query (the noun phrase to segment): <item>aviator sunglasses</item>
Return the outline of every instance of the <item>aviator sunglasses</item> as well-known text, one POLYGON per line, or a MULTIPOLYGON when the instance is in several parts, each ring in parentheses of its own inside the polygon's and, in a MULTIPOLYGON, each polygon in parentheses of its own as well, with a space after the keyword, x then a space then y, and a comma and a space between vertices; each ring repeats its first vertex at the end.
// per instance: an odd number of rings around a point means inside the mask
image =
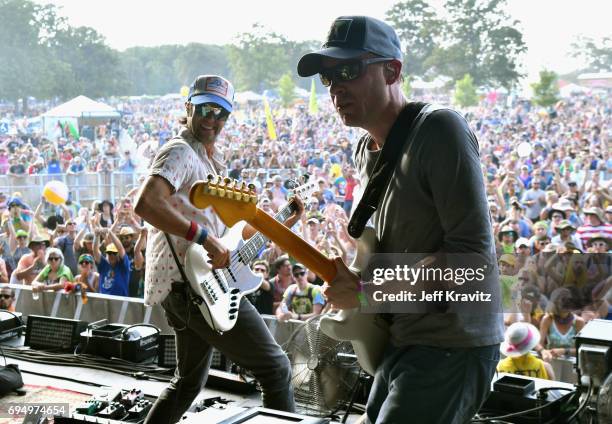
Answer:
POLYGON ((321 82, 325 87, 329 87, 333 81, 342 82, 355 80, 362 75, 367 65, 377 63, 390 61, 394 58, 372 58, 370 59, 363 59, 345 62, 333 67, 323 69, 319 73, 321 82))
POLYGON ((216 104, 212 103, 204 103, 202 104, 194 105, 194 114, 199 115, 203 117, 207 117, 211 114, 217 120, 225 120, 229 117, 230 112, 216 104))

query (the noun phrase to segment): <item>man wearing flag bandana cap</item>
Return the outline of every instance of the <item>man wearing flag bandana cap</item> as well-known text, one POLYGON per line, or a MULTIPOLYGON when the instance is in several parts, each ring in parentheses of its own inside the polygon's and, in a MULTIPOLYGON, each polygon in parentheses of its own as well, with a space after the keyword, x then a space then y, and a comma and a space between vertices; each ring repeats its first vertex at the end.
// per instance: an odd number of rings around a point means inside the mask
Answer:
MULTIPOLYGON (((185 126, 177 136, 160 148, 149 170, 149 175, 136 201, 135 212, 150 224, 146 253, 145 286, 145 305, 162 304, 169 323, 175 329, 177 366, 173 380, 161 394, 146 418, 146 423, 176 423, 189 407, 206 382, 213 346, 238 365, 251 371, 261 386, 264 407, 288 411, 295 409, 289 360, 268 330, 261 316, 246 298, 241 299, 235 328, 222 334, 215 332, 206 322, 199 309, 188 300, 188 283, 183 281, 178 266, 184 267, 185 254, 191 243, 199 243, 206 249, 212 268, 224 268, 230 264, 229 250, 218 240, 227 230, 214 211, 198 209, 189 202, 189 191, 193 183, 207 179, 208 174, 227 176, 227 167, 223 162, 223 154, 215 147, 216 141, 233 109, 234 88, 228 80, 218 75, 199 75, 191 85, 185 106, 186 116, 179 121, 185 126), (169 235, 178 260, 177 265, 165 234, 169 235)), ((290 226, 297 222, 303 210, 302 202, 297 199, 298 209, 285 223, 290 226)), ((257 232, 248 224, 243 231, 243 238, 248 239, 257 232)))

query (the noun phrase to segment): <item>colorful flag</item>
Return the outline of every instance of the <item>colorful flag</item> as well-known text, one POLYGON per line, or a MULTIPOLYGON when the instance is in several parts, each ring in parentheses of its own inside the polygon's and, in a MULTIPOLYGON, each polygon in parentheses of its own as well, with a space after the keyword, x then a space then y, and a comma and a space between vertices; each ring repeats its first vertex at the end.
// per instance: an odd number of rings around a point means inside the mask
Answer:
POLYGON ((314 77, 311 81, 311 90, 309 104, 309 114, 313 115, 318 113, 318 105, 316 96, 315 83, 314 77))
POLYGON ((264 106, 265 115, 266 119, 266 123, 268 131, 268 135, 271 140, 276 140, 277 138, 276 132, 269 103, 268 102, 267 98, 264 96, 263 100, 264 106))
POLYGON ((79 137, 79 132, 77 128, 71 123, 68 123, 69 132, 73 139, 78 140, 80 136, 79 137))

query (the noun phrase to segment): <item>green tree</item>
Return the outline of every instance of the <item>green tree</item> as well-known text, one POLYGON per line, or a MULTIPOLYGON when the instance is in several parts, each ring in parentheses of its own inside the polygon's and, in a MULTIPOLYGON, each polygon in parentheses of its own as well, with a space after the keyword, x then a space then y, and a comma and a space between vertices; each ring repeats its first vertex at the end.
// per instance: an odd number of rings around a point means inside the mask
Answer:
POLYGON ((459 81, 466 74, 470 74, 477 86, 486 85, 512 87, 522 75, 518 60, 527 49, 520 32, 517 28, 517 21, 512 21, 504 10, 505 0, 447 0, 444 5, 445 15, 441 18, 424 0, 409 0, 397 4, 387 13, 387 17, 396 27, 406 50, 407 73, 427 77, 442 74, 459 81))
MULTIPOLYGON (((175 65, 175 61, 184 47, 173 45, 165 45, 167 46, 149 47, 135 47, 127 49, 119 55, 119 60, 121 72, 125 75, 128 82, 128 86, 125 94, 132 95, 162 95, 170 93, 177 93, 180 87, 186 83, 179 79, 175 65)), ((199 70, 198 74, 203 72, 199 70)), ((194 74, 191 79, 195 78, 194 74)))
POLYGON ((81 94, 95 98, 100 97, 123 94, 127 87, 124 75, 119 66, 119 56, 117 52, 106 45, 104 37, 92 28, 88 27, 68 27, 58 31, 52 39, 48 40, 49 53, 54 60, 62 62, 56 64, 60 73, 64 73, 63 80, 68 80, 70 84, 56 86, 56 95, 64 98, 71 97, 81 94))
POLYGON ((465 74, 461 80, 456 81, 455 87, 454 100, 455 104, 457 104, 462 107, 474 106, 478 104, 478 96, 473 82, 473 78, 469 74, 465 74))
POLYGON ((396 30, 403 45, 404 55, 405 73, 410 75, 425 76, 428 72, 427 60, 438 46, 442 25, 442 21, 438 18, 434 9, 425 0, 409 0, 400 2, 392 6, 390 10, 386 12, 386 18, 396 30))
POLYGON ((544 107, 553 105, 558 101, 559 91, 557 74, 552 71, 544 70, 539 72, 540 78, 539 82, 531 84, 532 89, 534 93, 533 100, 536 104, 544 107))
POLYGON ((53 36, 63 21, 57 16, 55 6, 51 5, 40 5, 27 0, 0 0, 0 64, 0 96, 5 99, 17 103, 18 99, 24 99, 24 109, 27 108, 27 97, 44 95, 49 92, 49 87, 53 85, 57 76, 53 66, 57 65, 57 61, 49 60, 44 44, 45 39, 53 36))
POLYGON ((457 80, 463 77, 466 73, 472 76, 476 85, 500 85, 510 89, 522 75, 518 68, 518 57, 527 50, 520 32, 516 29, 518 22, 510 19, 508 14, 504 10, 506 0, 450 0, 445 3, 445 8, 451 17, 445 26, 445 40, 448 46, 440 48, 431 63, 447 75, 457 80))
POLYGON ((608 37, 605 37, 600 40, 595 40, 591 38, 581 37, 578 41, 572 44, 573 56, 580 58, 586 62, 588 71, 597 72, 601 71, 606 72, 612 70, 612 38, 608 37))
POLYGON ((272 32, 266 32, 260 24, 255 24, 250 32, 241 33, 236 38, 236 42, 228 47, 229 64, 234 76, 234 84, 238 90, 251 90, 260 92, 267 88, 275 87, 281 76, 290 69, 289 56, 285 48, 287 41, 284 37, 272 32))
POLYGON ((174 66, 176 77, 180 83, 176 90, 181 86, 188 85, 194 80, 196 76, 203 74, 216 74, 231 78, 226 49, 222 46, 199 44, 201 43, 190 43, 180 49, 174 62, 174 66))
POLYGON ((289 72, 287 72, 280 78, 278 86, 279 88, 279 93, 282 105, 286 107, 290 106, 295 98, 295 84, 289 72))

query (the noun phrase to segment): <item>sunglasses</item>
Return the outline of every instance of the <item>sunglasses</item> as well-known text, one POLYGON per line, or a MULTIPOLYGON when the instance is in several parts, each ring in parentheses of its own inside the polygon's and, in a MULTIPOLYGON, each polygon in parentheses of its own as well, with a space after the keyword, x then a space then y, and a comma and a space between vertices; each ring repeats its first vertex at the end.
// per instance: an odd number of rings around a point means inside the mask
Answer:
POLYGON ((304 271, 300 272, 297 272, 293 274, 294 277, 298 277, 303 276, 307 273, 304 271))
POLYGON ((65 224, 67 225, 71 225, 69 226, 76 225, 76 223, 74 222, 69 222, 67 223, 65 224))
POLYGON ((254 268, 254 270, 252 271, 257 272, 263 273, 267 272, 267 270, 263 268, 254 268))
POLYGON ((0 297, 6 299, 11 299, 12 297, 12 295, 8 294, 0 294, 0 297))
POLYGON ((86 266, 84 265, 91 264, 91 262, 86 261, 82 261, 78 263, 80 264, 78 265, 86 266))
POLYGON ((114 256, 118 254, 117 252, 107 252, 106 251, 107 255, 111 255, 114 256))
POLYGON ((393 60, 392 58, 373 58, 369 59, 364 59, 351 61, 342 63, 336 66, 324 69, 319 72, 321 82, 325 87, 329 87, 333 81, 343 82, 355 80, 361 76, 365 70, 366 66, 374 63, 387 62, 393 60))
POLYGON ((213 103, 204 103, 202 104, 194 105, 194 114, 200 115, 203 117, 208 117, 212 114, 213 118, 217 120, 225 120, 229 117, 230 112, 223 108, 213 103))
POLYGON ((56 257, 49 257, 48 260, 51 261, 58 261, 62 258, 56 257))

